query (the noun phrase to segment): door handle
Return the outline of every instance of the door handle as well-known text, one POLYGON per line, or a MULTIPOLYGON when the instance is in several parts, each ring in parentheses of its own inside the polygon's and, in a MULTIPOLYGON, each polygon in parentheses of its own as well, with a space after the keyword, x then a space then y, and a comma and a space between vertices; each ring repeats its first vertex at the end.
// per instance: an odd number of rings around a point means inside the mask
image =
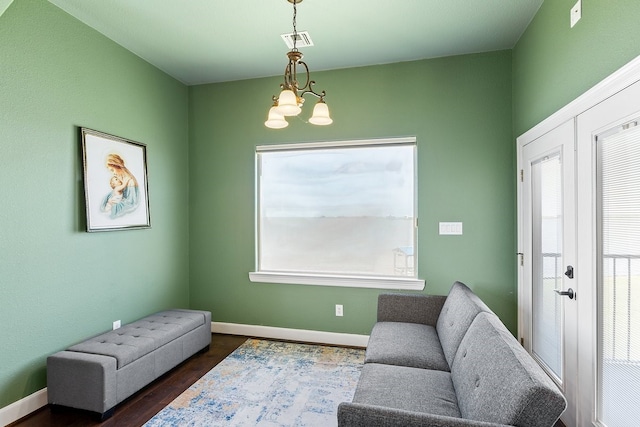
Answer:
POLYGON ((554 289, 554 292, 561 296, 568 296, 570 300, 575 298, 575 293, 572 288, 570 288, 566 291, 563 291, 554 289))
POLYGON ((570 265, 568 265, 566 270, 564 274, 569 278, 572 279, 574 278, 574 270, 572 266, 570 265))

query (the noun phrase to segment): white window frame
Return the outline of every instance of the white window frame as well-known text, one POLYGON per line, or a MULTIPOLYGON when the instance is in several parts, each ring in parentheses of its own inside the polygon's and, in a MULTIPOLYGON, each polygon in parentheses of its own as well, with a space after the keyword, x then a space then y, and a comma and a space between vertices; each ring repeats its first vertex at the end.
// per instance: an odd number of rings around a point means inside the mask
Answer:
MULTIPOLYGON (((415 277, 396 276, 368 276, 308 273, 295 273, 271 271, 256 271, 249 273, 250 282, 289 284, 366 288, 403 290, 423 290, 425 286, 425 281, 419 278, 417 269, 418 263, 417 200, 417 152, 414 157, 414 216, 416 223, 414 235, 414 252, 416 273, 415 277)), ((339 148, 364 146, 400 145, 416 144, 416 137, 404 137, 402 138, 393 138, 341 141, 300 143, 292 144, 264 145, 256 146, 255 201, 255 260, 256 270, 259 266, 260 228, 259 219, 260 211, 259 153, 274 151, 287 151, 320 148, 339 148)))

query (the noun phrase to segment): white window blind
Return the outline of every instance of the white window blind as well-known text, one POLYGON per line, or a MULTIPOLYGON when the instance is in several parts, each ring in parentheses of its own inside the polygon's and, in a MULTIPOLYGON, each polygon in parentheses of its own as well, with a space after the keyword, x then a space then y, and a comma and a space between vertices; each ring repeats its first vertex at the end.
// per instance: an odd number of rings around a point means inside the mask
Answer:
POLYGON ((416 215, 416 149, 415 138, 297 144, 256 147, 257 189, 256 232, 256 272, 250 274, 251 281, 413 289, 422 289, 425 283, 417 278, 416 215))
POLYGON ((621 427, 630 425, 629 411, 638 409, 640 390, 640 126, 634 121, 597 137, 599 160, 598 180, 599 196, 599 255, 600 260, 598 308, 599 346, 599 418, 609 427, 621 427))

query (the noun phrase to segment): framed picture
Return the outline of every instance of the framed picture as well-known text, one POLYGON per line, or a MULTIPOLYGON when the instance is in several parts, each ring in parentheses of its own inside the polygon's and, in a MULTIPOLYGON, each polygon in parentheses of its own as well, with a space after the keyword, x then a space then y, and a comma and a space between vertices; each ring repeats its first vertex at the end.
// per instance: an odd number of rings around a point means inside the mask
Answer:
POLYGON ((81 128, 83 155, 84 181, 87 222, 87 232, 123 230, 127 229, 150 228, 150 223, 146 155, 146 145, 86 128, 81 128))

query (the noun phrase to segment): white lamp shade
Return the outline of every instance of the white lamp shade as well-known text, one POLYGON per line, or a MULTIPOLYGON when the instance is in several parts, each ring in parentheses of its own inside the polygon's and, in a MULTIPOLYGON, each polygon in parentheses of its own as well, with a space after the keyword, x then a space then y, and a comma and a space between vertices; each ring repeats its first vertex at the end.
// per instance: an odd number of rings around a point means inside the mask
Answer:
POLYGON ((277 108, 279 113, 284 116, 295 116, 301 113, 301 108, 298 106, 296 94, 292 90, 284 89, 280 94, 278 100, 278 104, 277 108))
POLYGON ((266 127, 273 129, 280 129, 284 128, 288 126, 288 122, 285 120, 283 115, 278 112, 277 107, 274 106, 270 108, 267 121, 264 123, 266 127))
POLYGON ((309 122, 315 125, 330 125, 333 121, 330 116, 328 107, 325 102, 319 101, 314 107, 312 116, 309 120, 309 122))

